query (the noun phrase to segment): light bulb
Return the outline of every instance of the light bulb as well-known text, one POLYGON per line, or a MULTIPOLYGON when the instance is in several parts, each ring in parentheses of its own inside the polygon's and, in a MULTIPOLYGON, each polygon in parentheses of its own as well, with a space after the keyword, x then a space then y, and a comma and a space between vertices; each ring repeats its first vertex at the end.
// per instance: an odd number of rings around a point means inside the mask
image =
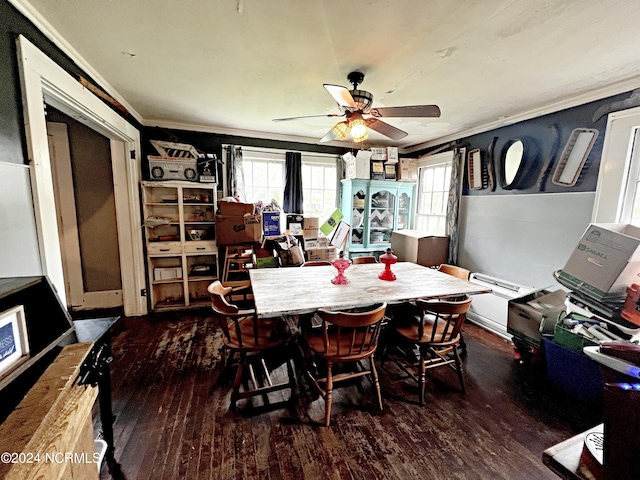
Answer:
POLYGON ((366 125, 363 119, 356 119, 351 122, 351 134, 354 139, 364 137, 367 133, 366 125))

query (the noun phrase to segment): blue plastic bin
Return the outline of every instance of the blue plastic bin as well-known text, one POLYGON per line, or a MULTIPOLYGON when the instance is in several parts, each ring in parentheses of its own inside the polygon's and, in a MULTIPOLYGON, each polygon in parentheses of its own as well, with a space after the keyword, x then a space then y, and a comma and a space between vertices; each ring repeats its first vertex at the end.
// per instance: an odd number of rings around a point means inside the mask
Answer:
POLYGON ((553 342, 543 336, 543 342, 545 353, 547 377, 559 389, 585 403, 596 405, 602 403, 603 390, 604 386, 599 364, 584 354, 575 352, 553 342))

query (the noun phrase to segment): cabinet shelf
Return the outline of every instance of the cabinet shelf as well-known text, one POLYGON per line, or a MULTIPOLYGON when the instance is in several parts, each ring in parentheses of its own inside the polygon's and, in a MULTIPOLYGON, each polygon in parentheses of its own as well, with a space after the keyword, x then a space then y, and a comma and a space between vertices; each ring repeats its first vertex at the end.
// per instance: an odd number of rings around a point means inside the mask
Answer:
POLYGON ((217 251, 214 230, 214 217, 216 206, 216 184, 202 184, 191 182, 168 181, 164 182, 142 182, 143 211, 145 221, 144 228, 146 239, 150 306, 152 310, 181 309, 205 305, 208 298, 207 286, 218 278, 217 251), (202 272, 194 271, 194 267, 205 268, 202 272))

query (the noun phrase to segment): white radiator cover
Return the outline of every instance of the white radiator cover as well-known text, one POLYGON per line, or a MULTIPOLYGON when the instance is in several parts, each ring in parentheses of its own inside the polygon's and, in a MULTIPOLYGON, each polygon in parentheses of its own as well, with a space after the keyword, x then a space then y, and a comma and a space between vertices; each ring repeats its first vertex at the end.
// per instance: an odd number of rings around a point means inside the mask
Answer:
POLYGON ((518 284, 502 279, 490 276, 480 273, 472 273, 469 280, 473 283, 479 284, 492 289, 492 293, 473 295, 471 305, 466 319, 507 339, 511 340, 511 335, 507 334, 508 301, 525 295, 535 290, 535 288, 518 284))

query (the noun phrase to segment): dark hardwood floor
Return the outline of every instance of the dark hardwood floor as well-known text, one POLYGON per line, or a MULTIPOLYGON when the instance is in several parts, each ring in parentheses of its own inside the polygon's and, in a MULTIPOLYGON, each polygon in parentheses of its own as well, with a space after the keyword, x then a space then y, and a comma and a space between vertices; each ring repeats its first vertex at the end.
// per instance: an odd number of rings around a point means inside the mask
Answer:
MULTIPOLYGON (((115 460, 102 466, 100 479, 520 479, 557 479, 542 462, 543 450, 602 421, 600 408, 579 404, 555 390, 544 378, 544 368, 535 364, 524 366, 515 361, 511 344, 473 325, 464 326, 468 353, 465 360, 467 393, 461 394, 455 373, 447 369, 430 373, 425 407, 419 407, 417 387, 410 379, 401 379, 399 370, 387 362, 389 372, 379 369, 384 400, 384 411, 376 410, 374 389, 367 379, 335 390, 331 428, 323 427, 324 402, 303 383, 299 400, 279 409, 267 409, 245 405, 236 414, 229 411, 230 388, 229 375, 224 369, 221 335, 205 311, 122 319, 113 331, 114 360, 112 370, 115 443, 115 460)), ((286 400, 287 392, 273 395, 272 401, 286 400)))

